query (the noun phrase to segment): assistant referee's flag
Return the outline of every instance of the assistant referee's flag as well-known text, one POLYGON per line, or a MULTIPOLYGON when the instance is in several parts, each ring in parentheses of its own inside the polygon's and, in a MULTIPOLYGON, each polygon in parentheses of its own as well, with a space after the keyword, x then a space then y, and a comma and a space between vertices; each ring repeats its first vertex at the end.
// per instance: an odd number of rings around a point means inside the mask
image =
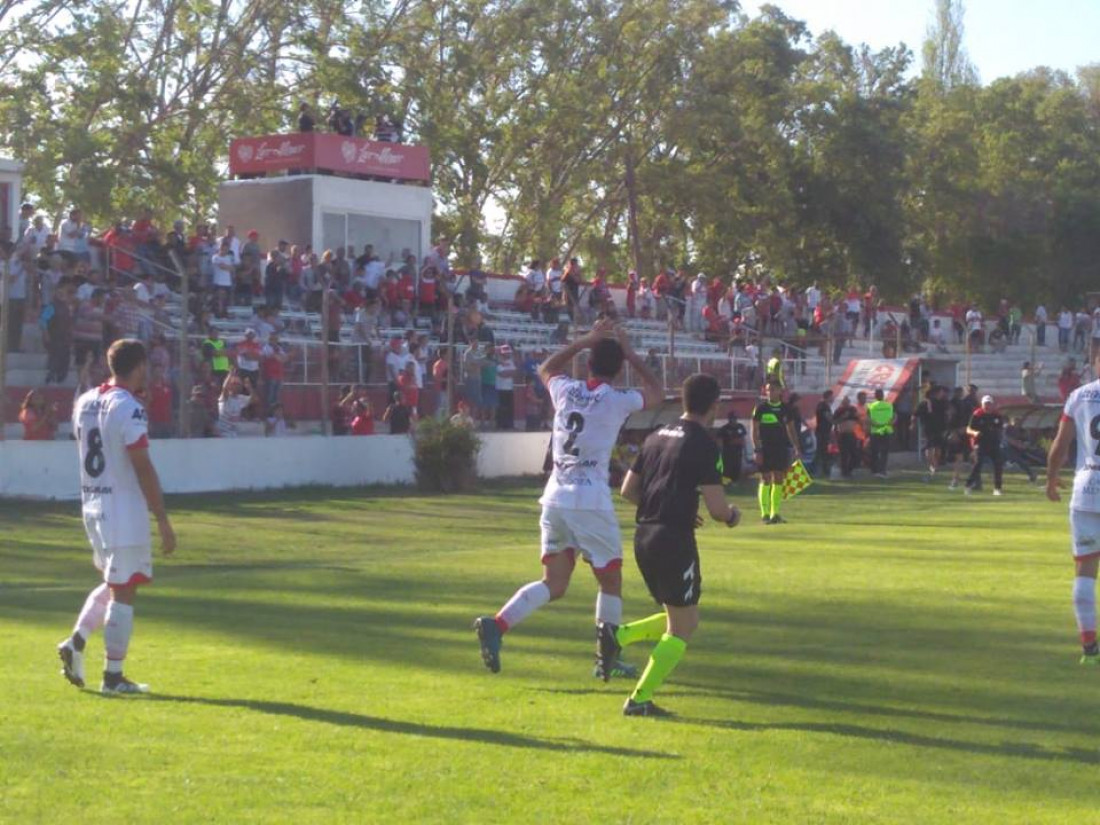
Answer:
POLYGON ((784 501, 793 498, 806 489, 812 484, 812 479, 801 460, 798 460, 790 467, 785 476, 782 486, 782 495, 784 501))

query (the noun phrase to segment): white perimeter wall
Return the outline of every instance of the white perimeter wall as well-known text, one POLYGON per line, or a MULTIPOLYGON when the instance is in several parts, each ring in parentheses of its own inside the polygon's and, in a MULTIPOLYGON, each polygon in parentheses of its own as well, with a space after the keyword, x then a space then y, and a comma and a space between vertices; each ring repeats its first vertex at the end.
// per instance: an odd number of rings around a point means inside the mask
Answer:
MULTIPOLYGON (((307 485, 358 486, 373 484, 412 484, 414 477, 411 440, 405 436, 379 436, 327 438, 315 437, 272 439, 256 438, 153 441, 152 455, 166 493, 191 493, 236 490, 264 490, 307 485)), ((0 497, 71 500, 79 498, 78 450, 72 441, 42 442, 0 441, 0 497)), ((549 433, 484 434, 478 472, 485 478, 531 475, 541 473, 549 433)))

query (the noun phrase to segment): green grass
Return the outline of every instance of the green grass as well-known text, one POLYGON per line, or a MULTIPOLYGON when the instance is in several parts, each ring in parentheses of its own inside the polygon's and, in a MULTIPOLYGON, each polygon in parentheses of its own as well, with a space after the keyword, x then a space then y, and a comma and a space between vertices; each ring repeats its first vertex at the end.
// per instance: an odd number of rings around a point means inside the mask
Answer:
MULTIPOLYGON (((591 680, 593 580, 581 567, 568 597, 538 613, 508 637, 500 676, 481 666, 470 620, 494 609, 538 572, 536 487, 492 486, 478 496, 439 498, 370 491, 192 497, 171 501, 181 545, 176 559, 158 563, 156 585, 141 592, 128 670, 157 691, 150 699, 112 700, 72 689, 58 676, 54 651, 95 579, 75 505, 0 504, 0 822, 250 823, 413 822, 528 823, 560 822, 1021 823, 1095 821, 1097 673, 1078 667, 1070 594, 1071 569, 1065 512, 1012 476, 1005 499, 964 497, 910 478, 885 484, 821 485, 785 508, 787 526, 708 527, 699 534, 704 577, 701 629, 659 699, 679 715, 673 720, 624 719, 619 711, 629 685, 591 680)), ((646 616, 652 608, 628 552, 625 598, 628 617, 646 616)), ((98 673, 102 641, 90 641, 89 673, 98 673)), ((755 496, 747 486, 738 495, 750 516, 755 496)), ((627 651, 640 664, 646 648, 627 651)))

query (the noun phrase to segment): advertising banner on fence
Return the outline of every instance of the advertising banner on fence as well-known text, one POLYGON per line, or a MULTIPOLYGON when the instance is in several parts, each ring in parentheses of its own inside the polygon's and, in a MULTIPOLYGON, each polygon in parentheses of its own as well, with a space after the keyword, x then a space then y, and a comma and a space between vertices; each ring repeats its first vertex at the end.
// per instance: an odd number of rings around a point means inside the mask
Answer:
POLYGON ((899 394, 913 376, 919 365, 919 359, 857 359, 850 361, 846 371, 834 389, 837 403, 847 395, 854 404, 858 392, 865 391, 870 398, 877 389, 883 389, 887 401, 895 402, 899 394))
POLYGON ((233 141, 230 148, 230 173, 235 176, 261 174, 280 171, 299 170, 303 172, 318 170, 428 183, 430 179, 430 160, 427 147, 381 142, 326 133, 299 133, 295 134, 239 138, 233 141))

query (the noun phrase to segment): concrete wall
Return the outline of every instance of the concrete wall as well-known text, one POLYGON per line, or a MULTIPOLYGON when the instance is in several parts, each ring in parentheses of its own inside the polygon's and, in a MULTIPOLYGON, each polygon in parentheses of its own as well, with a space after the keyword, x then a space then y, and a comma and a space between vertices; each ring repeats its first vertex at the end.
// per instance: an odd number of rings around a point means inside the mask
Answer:
MULTIPOLYGON (((411 440, 404 436, 377 436, 367 437, 262 439, 258 438, 153 441, 152 454, 166 493, 192 493, 250 489, 261 490, 309 485, 356 486, 371 484, 411 484, 414 478, 411 440)), ((73 441, 31 442, 0 442, 0 497, 71 500, 79 498, 78 452, 73 441)), ((541 471, 549 433, 484 434, 478 472, 485 478, 531 475, 541 471)))

